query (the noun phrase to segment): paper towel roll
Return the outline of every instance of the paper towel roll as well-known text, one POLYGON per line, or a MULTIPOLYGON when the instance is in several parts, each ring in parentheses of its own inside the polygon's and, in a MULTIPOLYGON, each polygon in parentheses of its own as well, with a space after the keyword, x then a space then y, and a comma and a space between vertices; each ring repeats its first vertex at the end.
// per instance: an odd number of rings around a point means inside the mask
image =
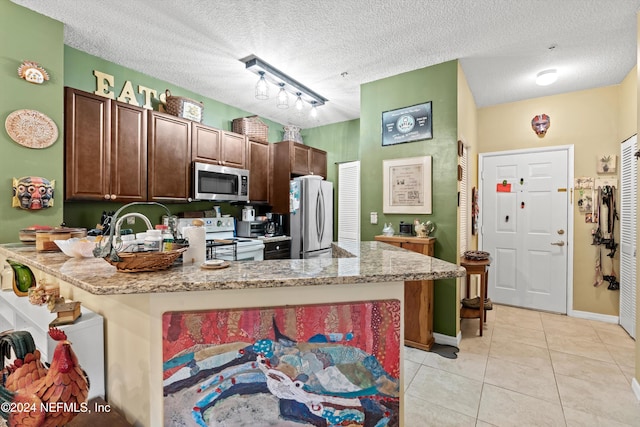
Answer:
POLYGON ((200 264, 204 262, 206 257, 206 250, 205 229, 201 226, 188 226, 183 228, 183 236, 188 240, 189 244, 188 249, 183 254, 183 264, 200 264))

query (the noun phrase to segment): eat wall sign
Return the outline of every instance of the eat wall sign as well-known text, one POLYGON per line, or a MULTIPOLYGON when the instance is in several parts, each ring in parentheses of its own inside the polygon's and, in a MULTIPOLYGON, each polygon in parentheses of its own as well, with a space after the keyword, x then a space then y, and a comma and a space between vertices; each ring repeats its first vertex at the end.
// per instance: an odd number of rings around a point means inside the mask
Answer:
MULTIPOLYGON (((114 76, 94 69, 93 73, 96 78, 96 88, 94 94, 115 100, 115 92, 112 90, 115 86, 115 80, 114 76)), ((158 97, 158 91, 138 84, 137 93, 143 95, 144 99, 143 108, 149 109, 153 109, 152 104, 152 98, 158 99, 161 104, 166 103, 166 95, 162 91, 158 97)), ((119 101, 140 107, 140 104, 137 99, 136 93, 131 82, 127 80, 124 84, 116 101, 119 101)))

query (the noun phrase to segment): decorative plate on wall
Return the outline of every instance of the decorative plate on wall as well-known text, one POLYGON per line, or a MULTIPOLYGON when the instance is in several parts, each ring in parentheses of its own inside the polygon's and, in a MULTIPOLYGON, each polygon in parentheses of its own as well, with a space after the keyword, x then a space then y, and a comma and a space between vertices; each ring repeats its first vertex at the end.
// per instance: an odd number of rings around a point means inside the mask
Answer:
POLYGON ((5 122, 5 129, 12 140, 25 147, 39 149, 46 148, 55 143, 58 138, 58 128, 51 118, 40 112, 35 110, 16 110, 8 115, 5 122))

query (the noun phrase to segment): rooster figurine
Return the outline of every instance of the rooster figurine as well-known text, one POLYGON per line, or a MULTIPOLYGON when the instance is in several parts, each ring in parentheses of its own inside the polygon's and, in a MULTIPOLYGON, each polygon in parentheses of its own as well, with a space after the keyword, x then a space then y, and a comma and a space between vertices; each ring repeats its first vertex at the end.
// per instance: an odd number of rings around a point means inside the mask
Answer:
POLYGON ((50 328, 49 335, 58 342, 49 369, 45 368, 40 361, 40 353, 35 347, 33 339, 29 333, 24 331, 11 331, 0 335, 0 356, 4 365, 4 358, 9 356, 12 348, 16 358, 13 365, 4 370, 4 387, 0 387, 0 415, 7 419, 10 427, 53 427, 64 426, 79 413, 85 409, 89 386, 85 373, 80 367, 76 356, 64 332, 56 328, 50 328))

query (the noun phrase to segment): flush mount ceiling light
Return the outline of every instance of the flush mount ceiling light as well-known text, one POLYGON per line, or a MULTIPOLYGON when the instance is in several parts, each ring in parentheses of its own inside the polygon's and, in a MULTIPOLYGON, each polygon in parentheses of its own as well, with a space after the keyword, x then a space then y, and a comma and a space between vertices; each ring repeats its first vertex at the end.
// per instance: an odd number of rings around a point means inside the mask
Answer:
POLYGON ((541 71, 537 74, 536 79, 536 84, 542 86, 546 86, 551 84, 555 82, 558 77, 556 69, 549 69, 541 71))
MULTIPOLYGON (((290 93, 297 97, 296 102, 296 109, 299 104, 297 103, 298 99, 304 102, 317 106, 324 105, 328 100, 292 78, 254 55, 252 55, 240 60, 246 64, 246 69, 260 75, 259 85, 263 80, 281 88, 280 94, 284 91, 284 95, 290 93)), ((268 99, 266 98, 258 98, 258 88, 256 85, 256 98, 261 99, 268 99)), ((278 106, 280 106, 278 99, 278 106)))

